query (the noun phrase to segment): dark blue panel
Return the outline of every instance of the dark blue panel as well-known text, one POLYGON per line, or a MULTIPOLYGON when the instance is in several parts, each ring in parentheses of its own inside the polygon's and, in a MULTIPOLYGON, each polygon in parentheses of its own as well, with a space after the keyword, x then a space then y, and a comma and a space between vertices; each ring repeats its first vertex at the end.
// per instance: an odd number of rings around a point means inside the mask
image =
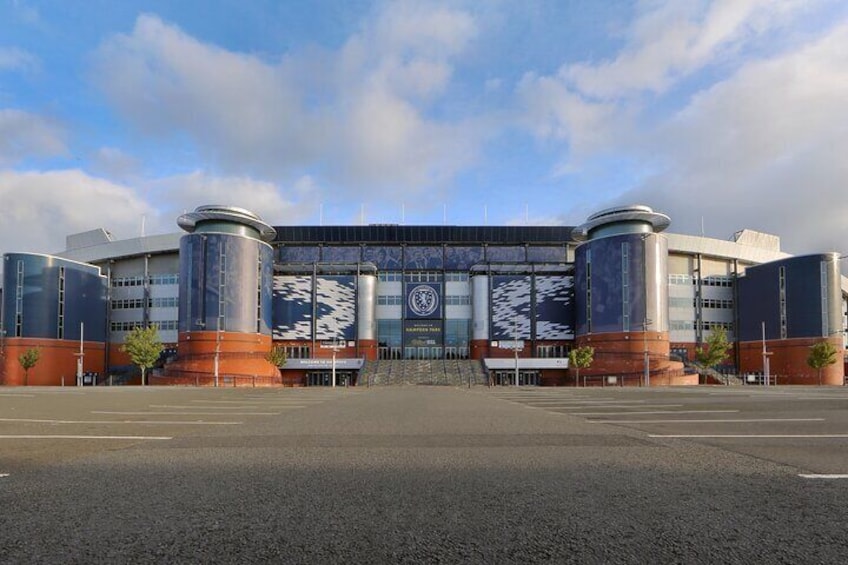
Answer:
POLYGON ((786 259, 748 268, 743 276, 737 280, 738 296, 739 328, 738 333, 740 341, 756 341, 762 339, 762 325, 765 321, 766 340, 781 339, 781 270, 783 268, 786 312, 786 338, 799 338, 822 337, 826 331, 822 314, 824 308, 822 285, 822 261, 829 259, 827 255, 812 255, 786 259))
POLYGON ((374 263, 379 270, 402 270, 402 247, 383 246, 379 247, 369 246, 364 248, 363 253, 363 261, 374 263))
POLYGON ((412 283, 408 282, 406 285, 406 319, 432 319, 441 318, 442 314, 442 299, 441 284, 437 283, 412 283))
POLYGON ((79 340, 81 331, 80 324, 84 324, 83 331, 85 341, 106 342, 106 317, 107 305, 105 281, 100 277, 94 277, 89 274, 72 269, 65 269, 66 303, 64 321, 64 339, 79 340))
POLYGON ((484 258, 484 251, 482 246, 461 246, 457 247, 449 246, 445 248, 445 270, 467 270, 479 263, 483 262, 484 258))
POLYGON ((405 249, 405 259, 404 263, 407 270, 439 270, 443 269, 443 247, 439 246, 410 246, 405 249))
POLYGON ((537 276, 535 280, 536 319, 535 338, 542 340, 561 340, 574 338, 574 315, 573 276, 537 276))
POLYGON ((529 276, 515 276, 499 275, 492 277, 491 306, 491 336, 492 340, 513 339, 528 340, 532 338, 531 333, 531 280, 529 276))
POLYGON ((527 246, 527 262, 546 262, 561 263, 566 262, 566 250, 564 246, 543 246, 527 246))
POLYGON ((188 234, 181 239, 181 285, 180 331, 199 330, 214 331, 218 330, 243 333, 255 333, 267 330, 261 320, 264 315, 267 321, 268 314, 262 314, 259 289, 260 273, 259 250, 266 245, 254 239, 224 234, 188 234))
POLYGON ((320 248, 316 246, 286 246, 278 248, 278 258, 281 263, 311 263, 318 262, 320 258, 320 248))
POLYGON ((360 262, 361 256, 361 248, 358 246, 341 246, 337 247, 326 247, 322 248, 322 262, 345 263, 356 263, 360 262))
POLYGON ((486 260, 490 262, 524 263, 526 260, 526 248, 523 246, 490 246, 486 248, 486 260))
POLYGON ((299 340, 311 340, 313 332, 312 281, 312 276, 274 276, 273 314, 274 339, 299 340))
POLYGON ((80 336, 80 323, 85 323, 85 340, 105 342, 106 298, 106 278, 101 276, 98 268, 49 256, 24 254, 8 254, 6 258, 4 268, 4 329, 9 337, 22 337, 77 340, 80 336), (17 294, 20 294, 20 309, 17 303, 17 294), (21 312, 20 320, 17 319, 17 311, 21 312))
POLYGON ((340 276, 321 276, 316 279, 316 311, 317 315, 315 337, 319 340, 329 340, 340 338, 347 340, 352 340, 356 338, 356 277, 348 275, 340 276))
POLYGON ((619 236, 607 237, 585 243, 576 249, 575 282, 575 293, 577 334, 631 331, 641 331, 646 314, 645 299, 646 295, 644 269, 644 242, 638 233, 619 236))

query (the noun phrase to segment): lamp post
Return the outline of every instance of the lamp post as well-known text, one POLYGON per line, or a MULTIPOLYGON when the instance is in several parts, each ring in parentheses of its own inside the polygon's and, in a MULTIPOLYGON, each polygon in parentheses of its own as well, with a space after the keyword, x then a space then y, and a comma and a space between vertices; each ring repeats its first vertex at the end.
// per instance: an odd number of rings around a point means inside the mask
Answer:
POLYGON ((762 350, 763 366, 764 382, 764 386, 770 386, 770 377, 769 356, 772 354, 766 350, 766 338, 765 323, 763 320, 762 324, 762 350))
POLYGON ((643 380, 646 387, 650 387, 650 376, 649 355, 647 343, 647 332, 649 324, 653 323, 651 319, 645 318, 643 322, 643 380))
POLYGON ((513 334, 514 342, 514 348, 515 370, 515 386, 518 387, 519 385, 519 347, 517 325, 517 315, 514 319, 514 336, 513 334))
POLYGON ((216 343, 214 359, 213 365, 214 379, 214 386, 217 387, 219 386, 219 367, 220 361, 221 339, 221 319, 220 314, 217 318, 216 337, 216 343))
POLYGON ((336 386, 336 361, 337 353, 342 346, 340 345, 338 340, 338 336, 334 336, 332 344, 332 353, 331 376, 331 385, 334 389, 336 386))

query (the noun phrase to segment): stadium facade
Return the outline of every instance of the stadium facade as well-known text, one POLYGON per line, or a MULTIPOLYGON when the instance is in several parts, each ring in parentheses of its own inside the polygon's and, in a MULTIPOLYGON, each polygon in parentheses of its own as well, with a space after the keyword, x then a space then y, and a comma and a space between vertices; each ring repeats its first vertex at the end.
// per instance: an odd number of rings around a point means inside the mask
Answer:
POLYGON ((838 362, 824 369, 820 379, 824 384, 843 385, 847 285, 839 270, 839 254, 827 253, 794 257, 781 251, 778 237, 743 229, 728 241, 665 232, 671 219, 645 206, 617 207, 590 216, 582 226, 271 226, 248 210, 229 206, 203 206, 177 219, 184 232, 116 241, 104 229, 68 236, 66 250, 55 255, 11 253, 4 255, 0 382, 9 385, 71 385, 84 375, 97 383, 126 371, 131 362, 120 348, 129 330, 155 324, 169 349, 151 383, 248 385, 363 383, 364 374, 386 367, 445 362, 481 367, 487 382, 562 385, 608 382, 637 385, 695 384, 699 377, 686 367, 713 329, 723 327, 734 346, 723 371, 735 373, 769 373, 780 383, 815 384, 821 375, 806 365, 811 344, 829 340, 838 350, 838 362), (584 345, 595 348, 595 361, 577 380, 565 361, 570 348, 584 345), (39 348, 42 358, 27 375, 17 357, 29 348, 39 348), (285 348, 289 359, 281 371, 266 358, 273 346, 285 348))

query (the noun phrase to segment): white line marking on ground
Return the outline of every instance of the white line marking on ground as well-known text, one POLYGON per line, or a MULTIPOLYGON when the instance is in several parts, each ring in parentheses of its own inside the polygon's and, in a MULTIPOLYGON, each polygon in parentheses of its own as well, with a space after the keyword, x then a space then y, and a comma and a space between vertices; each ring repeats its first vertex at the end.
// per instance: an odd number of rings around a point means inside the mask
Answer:
POLYGON ((703 438, 755 438, 778 439, 816 439, 839 438, 848 438, 848 434, 703 434, 699 435, 695 434, 686 435, 680 434, 672 435, 650 435, 647 437, 658 438, 690 438, 694 439, 703 438))
POLYGON ((604 416, 627 415, 654 414, 676 414, 699 413, 738 413, 740 410, 670 410, 666 411, 632 411, 613 413, 615 412, 571 412, 566 414, 580 416, 604 416))
MULTIPOLYGON (((600 408, 613 408, 617 409, 628 408, 627 406, 615 405, 595 405, 591 406, 562 406, 558 407, 554 406, 548 408, 556 408, 564 410, 579 410, 587 408, 597 409, 600 408)), ((667 408, 680 407, 685 406, 682 404, 656 404, 652 405, 643 405, 633 406, 633 408, 667 408)))
POLYGON ((799 474, 798 476, 802 478, 809 479, 848 479, 848 474, 799 474))
POLYGON ((20 397, 33 398, 37 395, 32 394, 18 393, 0 393, 0 397, 20 397))
POLYGON ((226 421, 162 421, 140 420, 66 420, 40 419, 20 419, 0 418, 0 422, 42 423, 57 424, 146 424, 169 425, 233 425, 242 424, 242 422, 226 421))
MULTIPOLYGON (((165 408, 191 410, 220 410, 224 411, 229 410, 241 410, 261 407, 264 408, 304 408, 307 406, 301 405, 287 404, 277 405, 267 404, 269 405, 257 406, 252 405, 232 406, 192 406, 170 405, 149 405, 150 408, 165 408)), ((186 412, 186 414, 193 414, 197 412, 186 412)))
POLYGON ((10 474, 6 473, 2 473, 1 475, 0 473, 0 478, 5 478, 10 476, 10 474))
MULTIPOLYGON (((92 414, 119 415, 190 415, 192 416, 201 415, 222 416, 223 414, 216 412, 193 412, 189 413, 185 412, 171 412, 149 411, 91 411, 92 414)), ((225 415, 254 416, 279 415, 281 412, 229 412, 225 415)))
POLYGON ((629 424, 642 423, 658 424, 675 423, 734 423, 767 422, 801 422, 824 421, 824 418, 803 418, 791 419, 769 418, 761 419, 725 419, 721 420, 713 419, 677 419, 655 420, 589 420, 589 423, 600 423, 604 424, 613 423, 625 423, 629 424))
POLYGON ((172 440, 172 437, 162 436, 107 436, 85 435, 0 435, 0 439, 54 439, 105 440, 172 440))

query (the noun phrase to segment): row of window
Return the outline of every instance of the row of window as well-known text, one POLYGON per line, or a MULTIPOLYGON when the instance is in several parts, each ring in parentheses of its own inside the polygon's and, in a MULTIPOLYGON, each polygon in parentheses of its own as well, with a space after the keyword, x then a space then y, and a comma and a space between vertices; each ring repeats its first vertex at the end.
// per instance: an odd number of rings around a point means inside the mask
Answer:
MULTIPOLYGON (((702 286, 721 287, 733 287, 734 276, 708 276, 700 280, 702 286)), ((685 274, 668 274, 668 283, 671 285, 691 285, 697 283, 697 279, 691 275, 685 274)))
MULTIPOLYGON (((142 298, 138 298, 134 299, 116 299, 111 301, 111 308, 114 310, 129 309, 140 309, 144 307, 145 300, 142 298)), ((178 307, 178 303, 179 299, 176 297, 159 297, 148 299, 147 302, 148 308, 156 307, 157 308, 169 308, 178 307)))
MULTIPOLYGON (((670 331, 695 331, 695 322, 688 320, 671 320, 669 323, 669 327, 670 331)), ((701 328, 705 331, 709 331, 720 327, 724 329, 729 333, 733 331, 733 322, 709 321, 701 321, 701 328)))
MULTIPOLYGON (((111 280, 112 287, 123 287, 144 286, 144 276, 133 276, 131 277, 116 277, 111 280)), ((162 274, 160 275, 152 275, 148 277, 149 285, 175 285, 179 284, 179 274, 162 274)))
MULTIPOLYGON (((729 299, 705 299, 701 299, 702 309, 733 309, 733 300, 729 299)), ((697 308, 697 300, 693 298, 679 297, 669 297, 669 308, 697 308)))
MULTIPOLYGON (((471 297, 468 295, 445 295, 444 300, 444 304, 448 306, 456 306, 471 305, 471 297)), ((396 306, 403 305, 403 296, 399 295, 378 295, 377 300, 377 305, 396 306)))
MULTIPOLYGON (((137 328, 144 327, 144 323, 140 321, 113 321, 110 325, 111 332, 129 332, 137 328)), ((154 326, 160 331, 173 331, 178 330, 178 320, 164 320, 162 321, 154 321, 150 322, 150 326, 154 326)))

